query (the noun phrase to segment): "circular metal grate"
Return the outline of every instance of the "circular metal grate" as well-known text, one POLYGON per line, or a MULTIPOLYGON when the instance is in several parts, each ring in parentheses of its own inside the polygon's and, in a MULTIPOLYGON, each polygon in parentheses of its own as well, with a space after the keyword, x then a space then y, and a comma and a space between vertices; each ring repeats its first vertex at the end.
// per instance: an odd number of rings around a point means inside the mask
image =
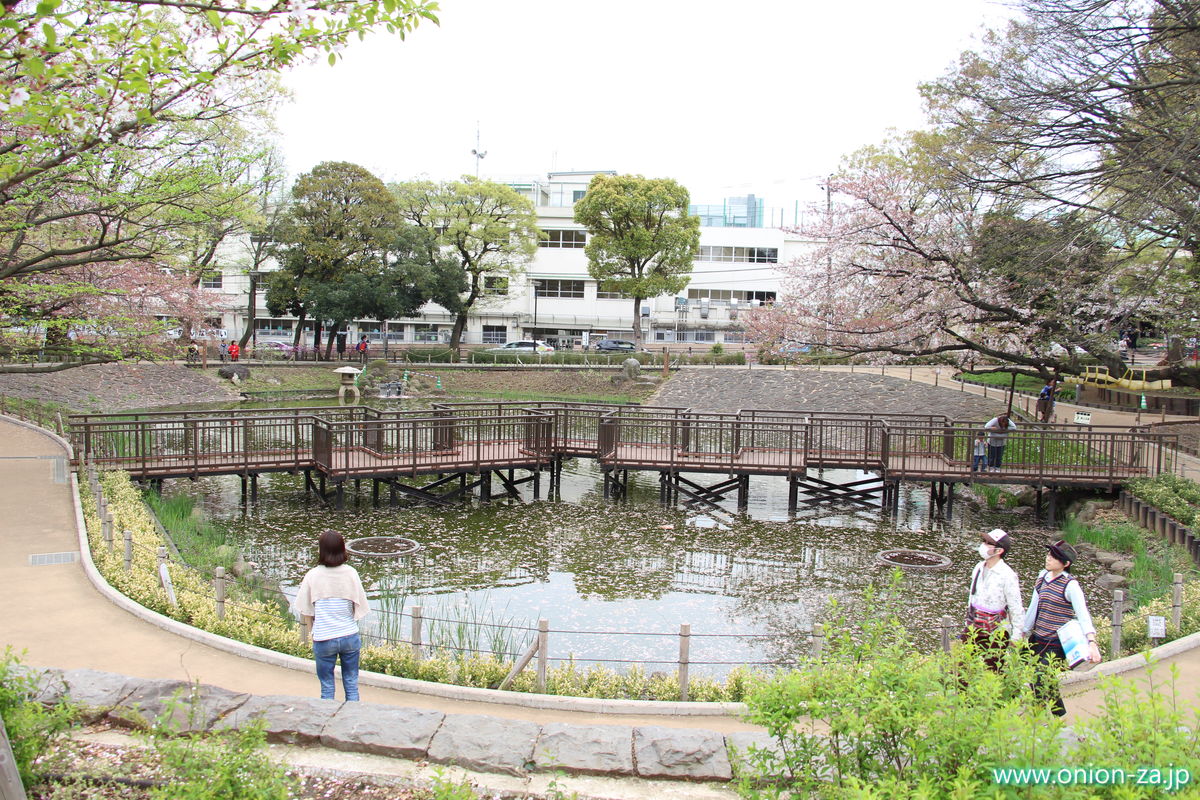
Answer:
POLYGON ((373 537, 365 537, 347 541, 346 549, 353 554, 370 557, 396 557, 412 555, 421 549, 421 545, 414 540, 405 537, 389 536, 375 536, 373 537))
POLYGON ((886 564, 906 569, 929 570, 935 570, 947 568, 951 565, 951 560, 943 555, 928 551, 905 549, 891 549, 877 553, 878 560, 886 564))

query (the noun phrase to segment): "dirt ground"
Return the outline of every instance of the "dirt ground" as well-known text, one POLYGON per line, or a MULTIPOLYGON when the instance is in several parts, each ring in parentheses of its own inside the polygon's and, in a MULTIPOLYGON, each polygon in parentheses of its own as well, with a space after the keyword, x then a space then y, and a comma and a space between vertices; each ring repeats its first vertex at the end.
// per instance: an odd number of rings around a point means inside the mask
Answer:
MULTIPOLYGON (((216 368, 196 369, 177 364, 115 364, 75 368, 47 374, 0 374, 0 395, 61 404, 76 412, 103 413, 187 403, 197 403, 236 399, 242 391, 253 392, 274 391, 299 392, 307 389, 322 394, 335 392, 340 378, 329 364, 317 367, 278 366, 269 368, 250 363, 250 378, 236 385, 218 376, 216 368)), ((645 400, 654 390, 655 386, 617 386, 612 382, 617 370, 501 370, 432 369, 410 370, 413 388, 450 399, 476 397, 519 400, 546 399, 567 399, 617 402, 645 400), (440 378, 442 391, 437 393, 436 384, 440 378)), ((390 366, 383 379, 398 380, 405 370, 403 366, 390 366)))

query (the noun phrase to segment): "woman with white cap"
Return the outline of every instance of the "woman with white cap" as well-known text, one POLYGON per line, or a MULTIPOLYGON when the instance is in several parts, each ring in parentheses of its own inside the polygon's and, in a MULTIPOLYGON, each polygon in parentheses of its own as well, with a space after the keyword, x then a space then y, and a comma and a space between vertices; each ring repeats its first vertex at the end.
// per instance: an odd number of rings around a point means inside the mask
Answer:
POLYGON ((1052 704, 1052 712, 1059 717, 1065 715, 1066 711, 1058 686, 1057 676, 1050 674, 1050 670, 1065 663, 1066 658, 1059 632, 1069 622, 1077 620, 1087 640, 1087 661, 1098 663, 1101 657, 1096 640, 1096 632, 1079 582, 1066 571, 1078 559, 1074 548, 1063 539, 1046 546, 1047 552, 1044 569, 1036 581, 1023 627, 1039 663, 1038 675, 1034 690, 1052 704))
POLYGON ((1023 620, 1025 615, 1021 601, 1018 577, 1015 572, 1004 560, 1012 545, 1011 537, 1002 529, 994 529, 981 535, 982 541, 978 548, 980 559, 972 571, 968 602, 967 624, 961 638, 965 642, 972 643, 981 650, 985 661, 991 669, 998 670, 1010 639, 1018 640, 1022 637, 1020 627, 1014 630, 1010 620, 1023 620))

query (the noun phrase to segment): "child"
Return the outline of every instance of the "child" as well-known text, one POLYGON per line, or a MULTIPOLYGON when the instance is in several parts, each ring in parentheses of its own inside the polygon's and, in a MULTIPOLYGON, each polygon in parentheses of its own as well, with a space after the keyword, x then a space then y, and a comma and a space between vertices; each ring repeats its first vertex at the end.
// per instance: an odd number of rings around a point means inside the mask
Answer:
POLYGON ((984 432, 977 433, 977 438, 974 443, 971 469, 972 473, 986 471, 988 454, 988 447, 984 432))

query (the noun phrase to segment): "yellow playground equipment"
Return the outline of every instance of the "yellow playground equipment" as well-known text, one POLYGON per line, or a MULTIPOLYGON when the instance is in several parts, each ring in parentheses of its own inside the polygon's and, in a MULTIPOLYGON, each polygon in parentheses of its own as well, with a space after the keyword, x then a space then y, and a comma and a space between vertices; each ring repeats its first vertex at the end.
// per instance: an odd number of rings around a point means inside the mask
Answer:
POLYGON ((1107 366, 1086 366, 1082 375, 1076 376, 1067 376, 1064 382, 1074 384, 1086 384, 1111 388, 1116 387, 1141 391, 1167 389, 1172 387, 1172 381, 1168 378, 1153 378, 1149 376, 1150 369, 1137 369, 1127 368, 1120 378, 1112 377, 1107 366))

